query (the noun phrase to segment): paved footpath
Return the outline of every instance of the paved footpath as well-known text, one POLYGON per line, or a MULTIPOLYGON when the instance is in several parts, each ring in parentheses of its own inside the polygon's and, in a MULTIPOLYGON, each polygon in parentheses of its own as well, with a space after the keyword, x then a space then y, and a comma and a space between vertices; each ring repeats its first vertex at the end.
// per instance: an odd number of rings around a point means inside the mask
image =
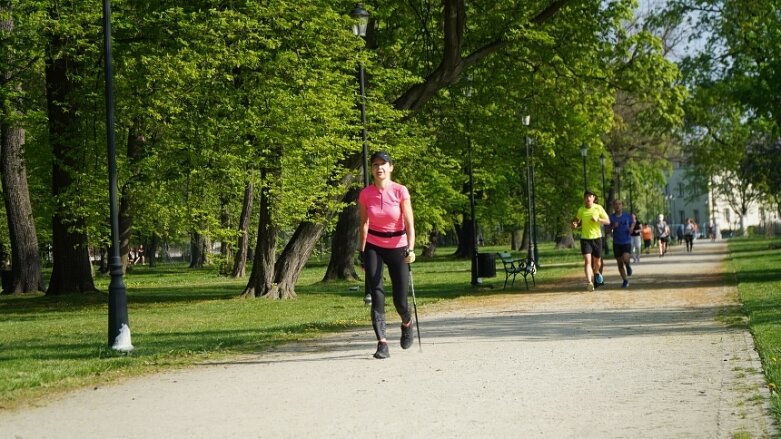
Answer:
MULTIPOLYGON (((606 287, 588 294, 580 277, 508 295, 489 296, 465 309, 451 305, 421 316, 422 346, 403 351, 393 342, 390 360, 371 359, 375 346, 370 328, 285 347, 266 354, 130 380, 120 384, 70 393, 45 406, 0 414, 0 439, 13 438, 396 438, 693 438, 774 437, 778 432, 768 413, 768 393, 751 337, 745 329, 730 328, 717 321, 718 312, 736 304, 736 291, 722 282, 724 244, 698 241, 690 255, 677 246, 666 257, 646 256, 636 267, 630 288, 622 291, 613 259, 606 264, 606 287)), ((389 338, 398 338, 398 325, 390 324, 389 338)))

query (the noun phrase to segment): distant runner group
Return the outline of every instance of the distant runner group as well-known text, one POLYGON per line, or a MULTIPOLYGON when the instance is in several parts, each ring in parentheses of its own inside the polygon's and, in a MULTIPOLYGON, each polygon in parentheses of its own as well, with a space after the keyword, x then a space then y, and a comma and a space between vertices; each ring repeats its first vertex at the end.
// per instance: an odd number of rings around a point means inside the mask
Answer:
MULTIPOLYGON (((661 213, 653 227, 648 224, 641 225, 634 213, 624 212, 623 201, 618 199, 613 202, 613 213, 609 215, 598 202, 596 193, 588 189, 584 193, 584 206, 580 207, 572 223, 572 227, 581 229, 580 247, 583 257, 587 291, 593 291, 604 284, 602 251, 606 246, 602 229, 607 226, 613 234, 613 252, 622 281, 622 288, 629 288, 629 278, 633 275, 632 263, 640 263, 641 247, 641 240, 646 253, 649 254, 654 234, 658 240, 659 258, 666 254, 671 230, 661 213)), ((697 232, 697 225, 691 217, 687 222, 685 230, 686 248, 688 252, 692 252, 693 240, 697 232)))

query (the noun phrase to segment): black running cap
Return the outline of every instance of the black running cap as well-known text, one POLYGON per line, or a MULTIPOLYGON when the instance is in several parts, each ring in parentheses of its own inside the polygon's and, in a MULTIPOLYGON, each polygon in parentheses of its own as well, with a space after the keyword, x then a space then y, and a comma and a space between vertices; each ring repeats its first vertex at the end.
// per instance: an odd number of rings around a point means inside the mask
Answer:
POLYGON ((596 197, 597 195, 596 193, 588 189, 584 191, 584 197, 588 195, 592 195, 596 197))
POLYGON ((384 161, 389 163, 393 163, 391 157, 388 152, 382 151, 378 151, 374 153, 373 153, 370 159, 370 163, 373 163, 375 159, 380 159, 384 161))

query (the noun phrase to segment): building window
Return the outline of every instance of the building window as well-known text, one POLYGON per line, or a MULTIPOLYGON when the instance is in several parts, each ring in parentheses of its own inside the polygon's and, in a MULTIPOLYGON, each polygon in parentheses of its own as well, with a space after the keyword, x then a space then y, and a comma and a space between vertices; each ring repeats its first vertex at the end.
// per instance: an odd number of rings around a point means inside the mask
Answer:
POLYGON ((699 210, 698 209, 694 209, 693 211, 693 215, 695 223, 699 224, 700 222, 699 210))

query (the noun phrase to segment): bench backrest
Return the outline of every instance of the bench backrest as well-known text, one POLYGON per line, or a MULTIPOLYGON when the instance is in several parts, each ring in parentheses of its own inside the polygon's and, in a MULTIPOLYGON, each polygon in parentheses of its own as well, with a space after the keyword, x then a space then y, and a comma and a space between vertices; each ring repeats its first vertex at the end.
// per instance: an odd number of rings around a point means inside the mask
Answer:
POLYGON ((507 252, 499 252, 497 254, 502 261, 504 265, 513 265, 514 263, 514 259, 511 253, 507 252))

